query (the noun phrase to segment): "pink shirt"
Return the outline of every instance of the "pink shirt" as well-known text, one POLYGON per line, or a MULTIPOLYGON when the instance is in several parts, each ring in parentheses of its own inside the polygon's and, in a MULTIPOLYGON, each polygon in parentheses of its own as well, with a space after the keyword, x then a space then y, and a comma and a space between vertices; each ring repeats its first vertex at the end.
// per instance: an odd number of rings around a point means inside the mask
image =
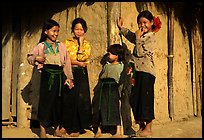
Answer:
MULTIPOLYGON (((60 59, 61 65, 63 66, 63 70, 68 79, 73 79, 72 71, 71 66, 71 62, 70 57, 66 49, 66 47, 62 42, 58 42, 59 47, 60 59)), ((45 51, 46 47, 43 41, 42 43, 40 43, 35 47, 34 48, 32 52, 28 55, 27 59, 29 63, 29 64, 33 65, 37 65, 37 69, 40 70, 42 67, 43 69, 43 64, 39 64, 39 63, 35 61, 36 56, 42 56, 46 55, 44 53, 44 49, 45 51)))

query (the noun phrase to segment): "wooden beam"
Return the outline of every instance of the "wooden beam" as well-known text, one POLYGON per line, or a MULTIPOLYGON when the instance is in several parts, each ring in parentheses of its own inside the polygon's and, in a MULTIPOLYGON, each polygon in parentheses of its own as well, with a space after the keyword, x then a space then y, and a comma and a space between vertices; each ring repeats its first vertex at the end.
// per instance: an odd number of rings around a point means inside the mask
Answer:
POLYGON ((174 52, 173 54, 174 42, 174 19, 173 12, 172 8, 169 8, 168 15, 168 99, 169 115, 170 119, 173 120, 174 116, 174 103, 173 86, 173 60, 174 52))

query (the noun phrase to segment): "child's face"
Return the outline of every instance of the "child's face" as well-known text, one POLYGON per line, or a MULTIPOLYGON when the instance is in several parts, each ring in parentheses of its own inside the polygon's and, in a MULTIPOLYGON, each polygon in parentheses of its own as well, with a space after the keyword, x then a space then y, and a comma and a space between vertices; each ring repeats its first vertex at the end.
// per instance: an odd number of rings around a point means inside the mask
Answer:
POLYGON ((53 42, 55 42, 58 36, 59 32, 59 27, 58 26, 54 26, 50 29, 45 31, 45 34, 47 34, 47 39, 53 42))
POLYGON ((79 38, 80 37, 84 36, 85 33, 83 28, 81 24, 79 23, 75 25, 74 30, 74 35, 79 38))
POLYGON ((153 21, 149 21, 147 18, 143 17, 142 16, 139 20, 138 24, 139 30, 141 27, 142 31, 142 32, 146 33, 152 31, 152 29, 153 21))
POLYGON ((115 55, 110 52, 108 52, 108 60, 110 63, 115 62, 119 61, 118 60, 118 55, 115 55))

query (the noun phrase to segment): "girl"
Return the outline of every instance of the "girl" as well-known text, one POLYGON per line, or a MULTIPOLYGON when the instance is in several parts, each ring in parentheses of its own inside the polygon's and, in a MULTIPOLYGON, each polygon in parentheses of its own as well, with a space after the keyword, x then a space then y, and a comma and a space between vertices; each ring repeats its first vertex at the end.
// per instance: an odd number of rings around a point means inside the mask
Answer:
POLYGON ((46 131, 45 127, 52 125, 56 128, 54 135, 61 137, 62 135, 59 130, 59 126, 61 121, 60 117, 61 115, 61 95, 63 91, 63 85, 67 84, 70 89, 74 86, 72 81, 73 77, 72 73, 70 57, 66 50, 66 46, 62 43, 57 40, 58 35, 60 26, 57 22, 51 19, 49 19, 44 23, 43 27, 40 40, 37 46, 33 50, 27 57, 29 64, 33 65, 37 65, 38 70, 41 72, 41 81, 39 103, 38 114, 38 118, 40 122, 40 137, 45 139, 46 135, 46 131))
POLYGON ((121 116, 120 111, 119 100, 121 96, 122 85, 120 83, 121 74, 122 74, 124 67, 123 61, 124 57, 124 51, 123 47, 119 44, 115 44, 110 46, 107 50, 108 54, 108 61, 103 67, 102 72, 101 70, 99 81, 100 79, 101 83, 99 86, 98 90, 95 91, 93 99, 93 126, 95 130, 96 128, 95 136, 93 137, 100 137, 102 133, 101 128, 101 127, 106 126, 116 126, 116 131, 115 135, 112 136, 115 137, 121 137, 121 116))
POLYGON ((135 120, 139 125, 140 128, 137 132, 138 135, 142 137, 146 137, 151 136, 152 132, 151 128, 152 124, 152 120, 155 119, 154 112, 154 91, 155 75, 156 77, 153 57, 153 53, 155 48, 155 40, 154 36, 157 31, 161 28, 161 23, 158 17, 156 18, 154 17, 150 11, 146 10, 140 13, 137 18, 137 21, 139 29, 134 33, 129 30, 129 29, 122 27, 123 23, 123 19, 119 19, 118 24, 118 26, 121 32, 130 42, 135 44, 136 46, 134 47, 133 54, 135 56, 134 60, 136 73, 135 71, 135 82, 133 88, 132 86, 132 91, 130 99, 130 103, 132 108, 135 120))
POLYGON ((63 111, 63 127, 60 132, 66 133, 66 130, 71 137, 78 137, 80 133, 81 134, 85 133, 85 129, 89 129, 91 125, 92 114, 91 109, 91 101, 89 84, 87 68, 87 64, 89 64, 90 60, 91 47, 89 42, 85 39, 85 34, 87 31, 87 25, 84 19, 80 18, 77 18, 73 20, 71 29, 73 34, 73 37, 65 41, 66 48, 70 55, 72 68, 74 79, 75 86, 69 91, 64 96, 64 100, 65 108, 63 111))

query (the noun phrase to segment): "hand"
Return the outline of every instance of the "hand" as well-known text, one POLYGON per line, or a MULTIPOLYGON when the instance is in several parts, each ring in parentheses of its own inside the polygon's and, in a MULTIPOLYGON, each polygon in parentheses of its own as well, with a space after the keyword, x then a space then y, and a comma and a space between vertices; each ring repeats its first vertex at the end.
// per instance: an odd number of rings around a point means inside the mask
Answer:
POLYGON ((44 63, 44 62, 46 58, 45 56, 36 56, 35 60, 39 62, 40 63, 44 63))
POLYGON ((135 33, 137 39, 142 38, 140 37, 144 34, 144 30, 141 26, 135 33))
POLYGON ((74 38, 76 39, 79 46, 81 46, 83 44, 85 37, 83 36, 75 36, 74 38))
POLYGON ((80 46, 83 44, 85 37, 84 36, 80 36, 79 38, 80 46))
POLYGON ((124 20, 121 16, 118 20, 117 25, 120 30, 121 30, 123 23, 124 20))
POLYGON ((74 87, 73 81, 70 79, 66 79, 64 85, 67 85, 69 88, 70 90, 73 86, 74 87))
POLYGON ((82 67, 86 67, 87 65, 87 63, 83 62, 78 62, 78 65, 82 67))

